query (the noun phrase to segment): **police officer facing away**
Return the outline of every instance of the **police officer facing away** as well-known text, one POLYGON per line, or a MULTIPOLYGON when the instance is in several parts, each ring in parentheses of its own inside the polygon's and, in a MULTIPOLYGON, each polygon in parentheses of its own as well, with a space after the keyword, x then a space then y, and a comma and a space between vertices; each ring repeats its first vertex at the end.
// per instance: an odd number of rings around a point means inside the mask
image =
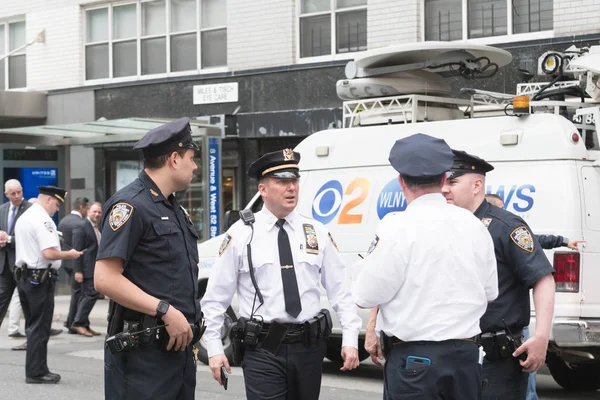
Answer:
POLYGON ((295 211, 298 201, 299 187, 298 183, 300 154, 289 149, 266 154, 251 165, 247 175, 258 180, 258 188, 264 203, 263 208, 248 219, 238 221, 228 230, 212 269, 206 293, 201 302, 208 326, 204 338, 207 347, 210 367, 215 379, 222 385, 220 369, 223 365, 229 372, 229 365, 223 351, 220 333, 224 314, 237 290, 245 350, 243 365, 247 399, 251 400, 266 399, 317 399, 320 392, 322 365, 326 347, 325 341, 331 330, 329 311, 320 311, 320 283, 325 289, 331 305, 341 322, 343 334, 341 355, 344 361, 342 370, 349 370, 359 366, 357 345, 361 322, 345 282, 346 278, 345 266, 329 233, 322 224, 295 211))
POLYGON ((488 229, 493 239, 498 270, 499 294, 497 300, 490 304, 480 323, 482 334, 479 340, 486 354, 483 366, 484 387, 483 392, 483 399, 525 399, 528 374, 540 368, 545 361, 554 306, 554 298, 555 286, 552 274, 554 270, 528 226, 520 217, 503 209, 492 206, 485 200, 485 174, 493 169, 492 165, 481 159, 465 152, 454 150, 455 159, 443 192, 448 202, 471 211, 488 229), (521 345, 523 327, 529 326, 530 314, 529 289, 533 287, 533 296, 536 313, 536 334, 521 345), (513 352, 511 344, 510 339, 515 339, 517 348, 513 352), (516 359, 521 355, 527 359, 523 360, 516 359))
POLYGON ((16 249, 16 274, 19 293, 27 327, 26 378, 26 383, 59 383, 61 376, 50 372, 47 365, 47 344, 49 339, 54 308, 55 284, 62 259, 76 259, 83 253, 73 249, 66 251, 61 251, 57 227, 51 218, 59 209, 67 194, 65 190, 54 186, 40 186, 38 200, 25 211, 17 221, 15 227, 16 249))
POLYGON ((475 337, 480 333, 479 320, 484 313, 489 301, 493 301, 498 294, 497 272, 492 241, 484 226, 466 210, 447 204, 441 193, 446 173, 452 164, 452 151, 445 141, 421 133, 397 140, 390 152, 389 162, 399 174, 399 182, 408 204, 404 212, 391 214, 384 218, 366 257, 354 266, 360 271, 354 282, 353 294, 357 305, 364 308, 380 306, 377 327, 381 334, 386 362, 384 372, 384 399, 419 398, 428 399, 479 400, 481 395, 481 376, 480 353, 475 337))
POLYGON ((196 373, 192 350, 192 326, 201 320, 200 304, 197 300, 197 282, 198 272, 197 233, 188 215, 173 194, 189 187, 197 166, 193 158, 198 146, 193 142, 188 118, 182 118, 151 130, 133 147, 141 150, 144 157, 144 169, 136 180, 119 191, 106 202, 102 215, 102 239, 99 245, 94 277, 95 288, 118 304, 111 304, 111 319, 109 323, 109 336, 124 331, 138 331, 147 326, 157 329, 143 344, 141 335, 139 347, 113 354, 107 345, 105 349, 105 398, 113 399, 194 399, 196 373), (154 328, 167 323, 166 335, 163 328, 154 328))

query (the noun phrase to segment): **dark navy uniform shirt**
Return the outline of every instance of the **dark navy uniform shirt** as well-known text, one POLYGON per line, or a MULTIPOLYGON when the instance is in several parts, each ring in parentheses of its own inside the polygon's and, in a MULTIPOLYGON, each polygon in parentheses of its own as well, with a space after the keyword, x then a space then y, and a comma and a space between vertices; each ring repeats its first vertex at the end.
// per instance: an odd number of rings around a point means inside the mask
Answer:
POLYGON ((186 212, 172 194, 166 200, 156 185, 143 170, 136 180, 119 191, 108 200, 103 208, 102 233, 97 259, 116 257, 123 259, 124 269, 124 276, 147 293, 169 303, 184 314, 190 323, 200 320, 200 305, 197 299, 198 259, 197 243, 198 235, 186 212))
POLYGON ((487 310, 480 321, 481 333, 494 332, 506 329, 502 319, 511 330, 517 331, 529 325, 530 315, 529 289, 533 287, 538 280, 547 275, 554 273, 554 269, 545 255, 538 241, 532 234, 528 226, 519 216, 500 208, 493 206, 484 200, 474 214, 486 225, 493 239, 497 263, 499 294, 496 300, 488 304, 487 310))

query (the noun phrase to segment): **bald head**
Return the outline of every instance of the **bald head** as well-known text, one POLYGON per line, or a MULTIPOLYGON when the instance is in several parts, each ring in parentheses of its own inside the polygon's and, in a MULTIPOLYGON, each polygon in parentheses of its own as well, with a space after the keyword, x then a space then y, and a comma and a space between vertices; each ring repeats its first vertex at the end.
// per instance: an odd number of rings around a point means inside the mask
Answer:
POLYGON ((21 183, 15 179, 10 179, 5 182, 5 191, 4 193, 10 202, 14 207, 19 207, 23 200, 23 195, 21 183))

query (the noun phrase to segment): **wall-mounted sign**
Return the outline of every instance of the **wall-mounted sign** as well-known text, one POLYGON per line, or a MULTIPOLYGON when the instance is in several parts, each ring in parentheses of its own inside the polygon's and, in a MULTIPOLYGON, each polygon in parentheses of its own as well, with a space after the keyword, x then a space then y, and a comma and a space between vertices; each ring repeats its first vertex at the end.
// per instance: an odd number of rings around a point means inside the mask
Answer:
POLYGON ((207 104, 231 102, 238 102, 238 82, 233 82, 231 83, 227 83, 204 85, 197 85, 193 86, 193 104, 197 105, 200 104, 207 104))

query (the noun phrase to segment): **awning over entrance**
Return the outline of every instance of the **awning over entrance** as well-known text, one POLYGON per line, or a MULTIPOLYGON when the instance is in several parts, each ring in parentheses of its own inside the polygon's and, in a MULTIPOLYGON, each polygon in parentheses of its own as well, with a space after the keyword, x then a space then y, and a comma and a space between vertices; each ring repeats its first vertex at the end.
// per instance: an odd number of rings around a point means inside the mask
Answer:
MULTIPOLYGON (((0 143, 10 143, 48 145, 52 146, 71 145, 89 145, 136 141, 142 137, 150 130, 173 119, 133 118, 126 119, 100 120, 91 122, 59 125, 45 125, 4 129, 0 128, 0 143)), ((209 134, 216 134, 220 133, 220 128, 212 125, 208 125, 203 121, 189 120, 192 128, 192 136, 203 136, 209 134)))
POLYGON ((33 91, 29 92, 13 91, 6 91, 0 90, 0 126, 6 126, 13 127, 38 124, 43 123, 47 116, 47 98, 46 93, 33 91))

